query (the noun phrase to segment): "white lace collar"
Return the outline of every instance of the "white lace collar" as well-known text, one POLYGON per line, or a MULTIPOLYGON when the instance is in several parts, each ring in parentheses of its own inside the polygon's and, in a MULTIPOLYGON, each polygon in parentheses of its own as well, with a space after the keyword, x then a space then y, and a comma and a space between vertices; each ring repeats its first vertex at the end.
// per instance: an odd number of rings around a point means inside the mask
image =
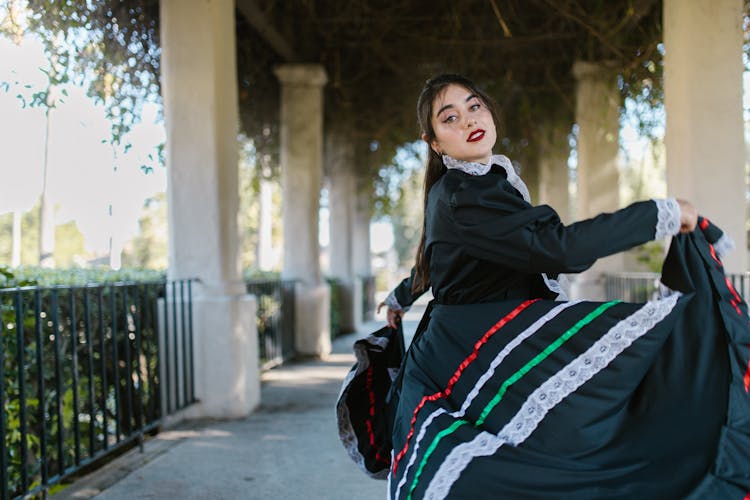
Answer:
POLYGON ((500 165, 506 172, 506 176, 509 183, 520 192, 526 202, 530 202, 530 195, 527 187, 523 181, 516 172, 510 160, 505 155, 493 155, 488 163, 461 161, 447 155, 442 155, 443 162, 448 169, 458 169, 470 175, 478 176, 487 174, 493 165, 500 165))

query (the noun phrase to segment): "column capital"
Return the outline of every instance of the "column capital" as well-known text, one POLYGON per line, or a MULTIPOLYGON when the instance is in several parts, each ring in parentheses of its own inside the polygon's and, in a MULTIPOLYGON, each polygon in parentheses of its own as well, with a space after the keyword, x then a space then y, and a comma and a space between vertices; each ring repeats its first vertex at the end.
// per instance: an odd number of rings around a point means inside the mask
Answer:
POLYGON ((597 79, 612 77, 616 75, 616 69, 614 63, 611 61, 582 61, 581 60, 574 62, 572 72, 576 80, 597 79))
POLYGON ((291 63, 276 66, 273 71, 281 84, 286 85, 317 87, 321 87, 326 84, 328 80, 326 72, 323 66, 318 64, 297 64, 291 63))

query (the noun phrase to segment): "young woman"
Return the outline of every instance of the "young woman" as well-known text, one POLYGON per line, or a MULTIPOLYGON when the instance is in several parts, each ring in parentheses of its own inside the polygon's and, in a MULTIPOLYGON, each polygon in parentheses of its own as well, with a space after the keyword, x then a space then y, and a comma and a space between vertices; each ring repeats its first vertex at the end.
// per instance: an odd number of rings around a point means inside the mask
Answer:
POLYGON ((492 154, 496 139, 496 115, 492 100, 469 80, 460 75, 439 75, 428 81, 418 101, 418 117, 423 139, 429 146, 429 155, 425 177, 425 214, 423 231, 412 275, 401 283, 382 304, 388 307, 388 324, 392 327, 414 300, 431 286, 437 304, 462 304, 519 298, 555 298, 561 291, 551 277, 561 273, 580 272, 590 267, 598 259, 644 243, 694 229, 697 218, 697 211, 689 202, 672 199, 639 202, 619 211, 567 226, 563 225, 555 211, 547 205, 533 207, 530 203, 528 191, 506 156, 492 154))
MULTIPOLYGON (((695 230, 699 218, 692 204, 676 199, 641 201, 617 211, 565 226, 550 206, 531 206, 527 189, 506 157, 494 154, 497 121, 491 99, 469 79, 447 73, 428 80, 418 100, 418 120, 430 152, 425 178, 424 226, 413 272, 386 299, 389 326, 395 327, 403 313, 423 291, 431 288, 434 299, 401 365, 401 375, 392 386, 392 451, 389 468, 389 495, 393 498, 689 498, 727 498, 750 490, 750 460, 737 451, 750 444, 750 418, 737 416, 741 437, 728 444, 727 417, 750 410, 750 398, 727 395, 742 392, 742 365, 750 332, 745 305, 724 280, 716 250, 720 231, 701 219, 701 232, 695 230), (600 258, 658 238, 679 235, 677 255, 664 264, 670 288, 682 290, 657 301, 640 304, 562 301, 556 275, 584 271, 600 258), (726 354, 728 347, 743 352, 731 366, 726 354)), ((364 418, 371 424, 373 405, 364 418)))

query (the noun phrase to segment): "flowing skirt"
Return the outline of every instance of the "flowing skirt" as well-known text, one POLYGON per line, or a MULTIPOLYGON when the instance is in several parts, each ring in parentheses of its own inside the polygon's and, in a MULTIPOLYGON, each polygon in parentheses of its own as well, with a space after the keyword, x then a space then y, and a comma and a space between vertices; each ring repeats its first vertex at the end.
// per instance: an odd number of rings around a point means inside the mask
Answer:
POLYGON ((627 499, 743 499, 750 491, 750 328, 747 307, 725 276, 713 245, 722 232, 704 220, 701 231, 674 239, 662 273, 662 283, 672 290, 661 299, 643 303, 535 300, 433 307, 427 327, 404 356, 402 377, 391 388, 391 409, 369 405, 368 419, 386 422, 389 434, 382 442, 370 434, 370 442, 381 445, 380 456, 390 449, 390 460, 377 466, 387 471, 390 498, 627 499))

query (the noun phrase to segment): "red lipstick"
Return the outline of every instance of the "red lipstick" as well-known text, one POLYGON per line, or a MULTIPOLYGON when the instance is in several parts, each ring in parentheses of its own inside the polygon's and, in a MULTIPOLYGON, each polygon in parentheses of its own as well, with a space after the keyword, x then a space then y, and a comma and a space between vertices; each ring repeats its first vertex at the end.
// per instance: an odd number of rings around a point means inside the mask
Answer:
POLYGON ((467 140, 467 142, 476 142, 480 140, 484 137, 485 133, 486 132, 482 129, 477 129, 470 134, 467 140))

